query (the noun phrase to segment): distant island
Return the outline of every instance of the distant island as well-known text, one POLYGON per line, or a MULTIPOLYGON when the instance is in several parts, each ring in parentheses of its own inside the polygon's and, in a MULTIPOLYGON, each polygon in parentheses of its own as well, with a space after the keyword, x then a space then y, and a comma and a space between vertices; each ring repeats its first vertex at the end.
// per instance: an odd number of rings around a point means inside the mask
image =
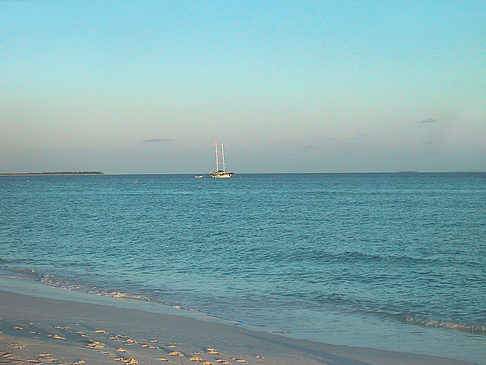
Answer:
POLYGON ((9 175, 9 176, 30 175, 102 175, 105 173, 98 171, 60 171, 58 172, 34 172, 12 173, 4 173, 0 172, 0 176, 4 176, 9 175))

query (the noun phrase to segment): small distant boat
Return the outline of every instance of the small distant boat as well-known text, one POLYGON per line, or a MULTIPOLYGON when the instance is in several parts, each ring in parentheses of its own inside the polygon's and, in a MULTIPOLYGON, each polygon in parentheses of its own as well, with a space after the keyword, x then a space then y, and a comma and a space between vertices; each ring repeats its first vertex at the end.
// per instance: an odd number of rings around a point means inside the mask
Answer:
POLYGON ((198 178, 203 178, 203 175, 197 175, 193 177, 200 179, 198 178))
POLYGON ((218 152, 217 143, 216 141, 214 142, 215 146, 215 153, 216 167, 216 171, 214 172, 210 172, 208 175, 212 178, 231 178, 234 173, 232 172, 227 172, 225 169, 225 161, 224 146, 225 145, 221 144, 222 166, 223 165, 221 170, 219 167, 218 152))

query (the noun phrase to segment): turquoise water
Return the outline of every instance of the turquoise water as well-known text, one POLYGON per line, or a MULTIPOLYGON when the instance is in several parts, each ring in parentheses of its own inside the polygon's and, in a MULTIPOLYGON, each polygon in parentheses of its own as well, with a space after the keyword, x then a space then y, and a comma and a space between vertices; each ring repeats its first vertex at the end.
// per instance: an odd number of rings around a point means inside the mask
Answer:
POLYGON ((85 292, 128 297, 181 306, 235 321, 245 327, 318 341, 438 355, 486 363, 486 174, 281 174, 235 175, 231 180, 197 179, 190 175, 18 176, 0 176, 0 269, 3 274, 13 273, 47 284, 85 292))

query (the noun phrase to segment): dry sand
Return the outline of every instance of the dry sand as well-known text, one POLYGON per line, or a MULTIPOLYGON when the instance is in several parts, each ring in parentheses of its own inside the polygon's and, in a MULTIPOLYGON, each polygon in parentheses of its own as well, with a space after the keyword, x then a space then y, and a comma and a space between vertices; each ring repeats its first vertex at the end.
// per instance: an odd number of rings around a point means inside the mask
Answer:
POLYGON ((118 308, 103 305, 83 303, 18 294, 0 291, 0 364, 191 364, 288 364, 351 364, 472 364, 467 362, 444 358, 363 348, 331 345, 288 338, 276 335, 248 330, 220 323, 202 321, 187 317, 118 308))

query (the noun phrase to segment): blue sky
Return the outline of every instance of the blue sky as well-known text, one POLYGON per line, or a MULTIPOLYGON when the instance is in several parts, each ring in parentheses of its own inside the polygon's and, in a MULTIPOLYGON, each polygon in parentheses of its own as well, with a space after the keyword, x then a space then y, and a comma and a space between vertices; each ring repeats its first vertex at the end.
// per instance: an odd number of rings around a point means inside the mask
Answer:
POLYGON ((0 1, 0 171, 101 170, 110 173, 205 173, 213 168, 213 139, 224 142, 231 169, 241 172, 344 172, 409 170, 432 171, 486 171, 486 1, 220 1, 0 1))

